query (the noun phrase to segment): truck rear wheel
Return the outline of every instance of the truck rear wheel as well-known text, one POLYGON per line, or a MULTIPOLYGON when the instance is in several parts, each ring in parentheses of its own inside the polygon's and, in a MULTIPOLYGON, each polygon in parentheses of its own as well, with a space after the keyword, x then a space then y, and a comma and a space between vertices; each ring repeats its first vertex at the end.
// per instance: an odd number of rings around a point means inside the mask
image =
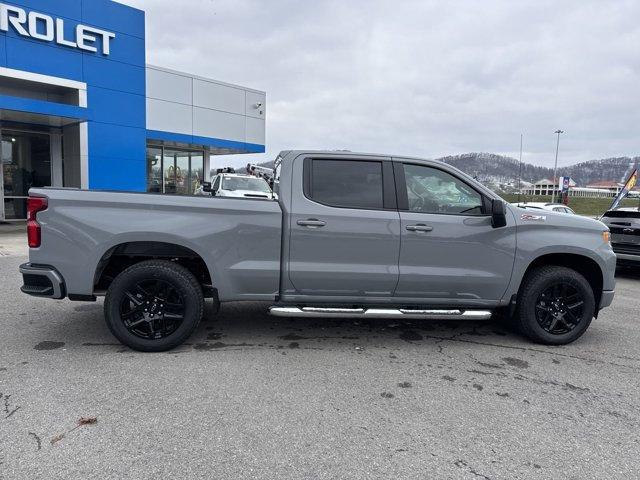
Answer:
POLYGON ((578 339, 588 328, 593 318, 595 311, 595 296, 589 283, 580 273, 568 268, 556 266, 547 266, 539 268, 528 274, 523 283, 518 300, 518 309, 516 315, 516 321, 521 332, 535 342, 550 345, 561 345, 570 343, 578 339))
POLYGON ((130 267, 115 278, 108 290, 104 305, 104 312, 107 325, 115 337, 122 343, 135 350, 149 352, 167 351, 180 345, 187 340, 197 327, 203 314, 204 302, 202 289, 194 275, 184 267, 171 262, 154 260, 141 262, 130 267))

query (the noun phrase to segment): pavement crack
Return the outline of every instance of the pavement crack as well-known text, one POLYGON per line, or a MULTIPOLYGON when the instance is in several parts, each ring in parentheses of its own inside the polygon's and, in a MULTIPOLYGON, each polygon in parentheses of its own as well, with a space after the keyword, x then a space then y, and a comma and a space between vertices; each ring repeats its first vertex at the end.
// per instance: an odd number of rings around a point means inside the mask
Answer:
POLYGON ((446 337, 430 335, 425 335, 424 338, 426 338, 438 341, 448 341, 487 346, 527 352, 531 352, 574 359, 582 361, 597 363, 618 367, 627 368, 640 373, 640 369, 632 366, 591 358, 554 351, 549 351, 536 348, 508 345, 504 345, 488 342, 459 338, 463 333, 452 336, 446 337))
POLYGON ((0 393, 0 399, 3 399, 4 407, 4 413, 6 414, 5 419, 7 419, 14 415, 17 411, 21 409, 21 405, 11 410, 11 406, 10 401, 11 395, 8 395, 0 393))
POLYGON ((37 450, 40 451, 42 447, 42 443, 41 439, 36 433, 32 432, 28 432, 28 435, 33 438, 34 438, 37 444, 37 450))
POLYGON ((10 418, 13 415, 19 410, 22 408, 19 406, 18 406, 8 414, 5 418, 6 419, 10 418))
POLYGON ((485 475, 478 472, 470 466, 463 460, 458 460, 454 462, 454 465, 458 467, 458 468, 465 469, 476 477, 479 478, 486 480, 491 480, 491 478, 485 475))

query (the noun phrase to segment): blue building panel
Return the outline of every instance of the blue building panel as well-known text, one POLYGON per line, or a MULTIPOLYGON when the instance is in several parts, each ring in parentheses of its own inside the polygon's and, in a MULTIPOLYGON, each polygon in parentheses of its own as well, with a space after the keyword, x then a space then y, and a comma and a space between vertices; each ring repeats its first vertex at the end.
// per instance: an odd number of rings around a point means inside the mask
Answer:
MULTIPOLYGON (((92 53, 83 53, 83 55, 101 58, 106 58, 112 61, 117 61, 139 66, 146 66, 146 45, 144 39, 134 36, 121 33, 115 33, 116 37, 110 41, 110 54, 108 57, 104 56, 100 53, 96 54, 92 53)), ((98 47, 101 48, 101 42, 98 42, 98 47)))
POLYGON ((81 121, 87 121, 90 117, 90 110, 86 108, 70 105, 19 97, 0 95, 0 109, 13 111, 30 113, 60 117, 81 121))
POLYGON ((29 10, 33 10, 41 13, 45 13, 57 17, 64 17, 72 20, 81 21, 82 17, 82 0, 12 0, 8 2, 11 5, 19 6, 29 10))
POLYGON ((145 39, 145 15, 144 11, 110 1, 83 0, 82 5, 82 20, 84 24, 95 26, 99 28, 104 29, 137 37, 141 39, 145 39))
POLYGON ((265 146, 256 144, 215 138, 205 137, 153 130, 147 130, 146 135, 149 140, 172 142, 193 145, 197 145, 231 150, 237 153, 265 153, 265 146))
POLYGON ((131 160, 136 160, 145 156, 146 148, 146 138, 144 129, 132 127, 125 127, 111 124, 96 122, 92 122, 89 126, 90 131, 89 142, 89 152, 99 152, 100 156, 112 158, 119 158, 131 160))
POLYGON ((117 125, 141 128, 144 128, 146 121, 146 98, 142 95, 134 94, 97 87, 88 85, 88 93, 89 105, 92 113, 91 120, 117 125))
POLYGON ((9 68, 79 81, 83 81, 82 55, 70 49, 65 49, 51 46, 44 42, 29 40, 19 37, 6 36, 6 66, 9 68))
POLYGON ((90 179, 89 188, 97 190, 113 190, 142 192, 146 191, 146 162, 145 149, 137 160, 133 160, 126 158, 107 156, 92 155, 89 165, 89 177, 90 179))
POLYGON ((0 66, 5 67, 7 67, 6 43, 6 36, 2 35, 0 35, 0 66))
POLYGON ((132 65, 90 55, 83 55, 83 64, 84 80, 88 85, 145 96, 146 86, 146 70, 144 66, 132 65))

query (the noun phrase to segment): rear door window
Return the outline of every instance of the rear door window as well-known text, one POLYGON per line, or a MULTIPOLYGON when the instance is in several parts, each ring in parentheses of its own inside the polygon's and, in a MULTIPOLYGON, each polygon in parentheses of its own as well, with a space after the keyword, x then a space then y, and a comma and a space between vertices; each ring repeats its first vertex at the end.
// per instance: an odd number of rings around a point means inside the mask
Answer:
POLYGON ((306 193, 309 198, 319 203, 336 207, 360 209, 384 209, 383 180, 383 162, 373 161, 339 160, 312 159, 310 172, 306 193))

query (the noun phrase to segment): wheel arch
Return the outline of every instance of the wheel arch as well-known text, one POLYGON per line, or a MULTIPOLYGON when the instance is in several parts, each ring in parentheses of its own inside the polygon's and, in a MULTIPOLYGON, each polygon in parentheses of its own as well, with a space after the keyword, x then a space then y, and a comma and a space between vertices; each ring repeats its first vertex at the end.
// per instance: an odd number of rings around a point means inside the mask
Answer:
POLYGON ((135 240, 118 243, 106 249, 97 262, 93 278, 93 291, 105 291, 116 276, 130 266, 148 260, 166 260, 174 262, 183 266, 193 273, 205 291, 205 294, 214 292, 207 292, 207 288, 213 286, 213 275, 203 256, 190 247, 175 242, 163 240, 154 241, 142 240, 135 240))
POLYGON ((584 276, 587 281, 590 285, 594 293, 596 304, 596 314, 597 314, 602 297, 604 282, 604 275, 601 266, 589 256, 573 253, 547 253, 536 258, 529 264, 522 277, 518 291, 519 295, 525 278, 533 271, 544 266, 558 266, 572 269, 584 276))

